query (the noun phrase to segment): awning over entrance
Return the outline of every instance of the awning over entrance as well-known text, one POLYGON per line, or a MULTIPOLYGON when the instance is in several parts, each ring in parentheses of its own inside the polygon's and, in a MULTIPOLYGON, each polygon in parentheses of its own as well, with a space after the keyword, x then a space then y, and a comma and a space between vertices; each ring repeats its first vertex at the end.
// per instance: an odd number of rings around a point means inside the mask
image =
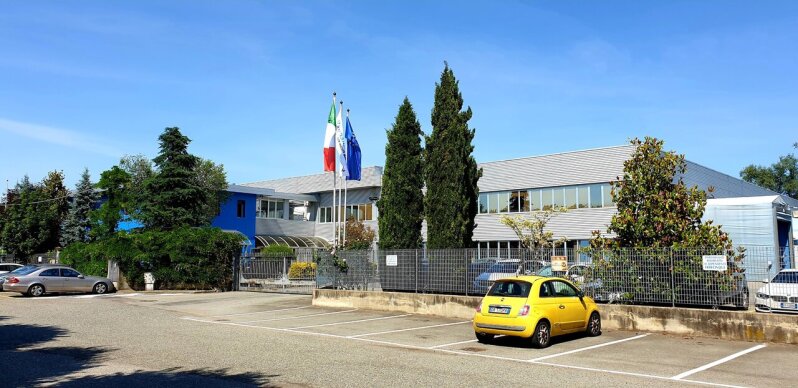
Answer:
POLYGON ((294 236, 259 235, 255 236, 256 244, 256 248, 266 247, 272 245, 284 245, 293 248, 330 248, 330 244, 325 239, 318 237, 294 236))

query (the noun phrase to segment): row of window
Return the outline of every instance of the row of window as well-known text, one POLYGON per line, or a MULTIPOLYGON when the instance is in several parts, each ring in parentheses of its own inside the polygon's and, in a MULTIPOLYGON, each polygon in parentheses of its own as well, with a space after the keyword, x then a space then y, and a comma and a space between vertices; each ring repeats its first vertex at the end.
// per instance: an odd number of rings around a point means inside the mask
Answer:
MULTIPOLYGON (((344 207, 338 207, 340 217, 344 219, 348 219, 351 217, 361 221, 368 221, 373 220, 373 215, 372 204, 368 203, 366 204, 348 205, 344 207), (343 211, 345 207, 345 215, 343 211)), ((319 209, 319 218, 318 216, 319 223, 329 223, 333 222, 332 217, 334 213, 333 212, 332 207, 324 207, 319 209)))
POLYGON ((282 200, 259 200, 259 207, 257 210, 257 217, 262 218, 276 218, 280 219, 284 218, 285 206, 285 202, 282 200))
POLYGON ((615 206, 612 199, 610 183, 585 185, 499 192, 481 193, 479 197, 479 213, 509 213, 548 210, 558 207, 564 207, 568 209, 587 208, 597 208, 615 206))

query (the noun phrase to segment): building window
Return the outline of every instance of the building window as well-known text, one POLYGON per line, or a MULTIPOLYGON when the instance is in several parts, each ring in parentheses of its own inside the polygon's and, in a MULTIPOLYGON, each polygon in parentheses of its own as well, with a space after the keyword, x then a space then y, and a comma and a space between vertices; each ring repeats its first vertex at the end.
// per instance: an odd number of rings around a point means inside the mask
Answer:
POLYGON ((487 213, 488 211, 488 195, 483 193, 479 195, 479 213, 487 213))
MULTIPOLYGON (((373 221, 373 211, 371 202, 365 204, 349 205, 345 207, 336 207, 339 211, 339 216, 348 220, 351 217, 361 221, 373 221)), ((319 223, 328 223, 333 222, 332 218, 333 214, 333 207, 324 207, 319 209, 319 223)))
POLYGON ((257 211, 258 218, 275 218, 280 219, 284 218, 285 212, 285 201, 281 200, 262 200, 258 202, 260 207, 257 211))
POLYGON ((541 210, 541 190, 537 189, 538 190, 529 190, 529 207, 531 211, 537 211, 541 210))
POLYGON ((240 218, 244 218, 245 216, 246 208, 245 204, 246 204, 245 200, 238 200, 237 203, 237 217, 240 218))
POLYGON ((602 186, 603 200, 603 205, 604 207, 608 207, 615 206, 615 202, 614 204, 612 197, 611 190, 612 189, 610 184, 603 184, 602 186))
POLYGON ((599 184, 589 185, 589 190, 590 208, 599 208, 603 206, 602 199, 602 185, 599 184))
POLYGON ((568 187, 564 189, 564 206, 568 209, 575 209, 577 206, 577 187, 568 187))
POLYGON ((541 189, 542 199, 542 210, 551 210, 553 205, 552 193, 552 189, 543 189, 542 191, 541 189))
POLYGON ((587 208, 589 207, 588 198, 588 194, 589 190, 588 186, 579 186, 575 189, 577 189, 577 207, 580 208, 587 208))

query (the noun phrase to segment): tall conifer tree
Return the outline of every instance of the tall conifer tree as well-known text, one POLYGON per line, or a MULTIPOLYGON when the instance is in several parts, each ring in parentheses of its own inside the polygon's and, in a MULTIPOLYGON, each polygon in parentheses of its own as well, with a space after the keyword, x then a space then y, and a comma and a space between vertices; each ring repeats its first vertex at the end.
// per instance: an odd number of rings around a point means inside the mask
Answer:
POLYGON ((420 248, 422 243, 421 228, 423 217, 423 159, 421 143, 422 131, 410 101, 406 97, 400 107, 392 128, 386 131, 387 135, 385 170, 383 176, 381 197, 377 204, 379 211, 379 246, 384 249, 403 249, 420 248))
POLYGON ((64 225, 61 237, 61 245, 66 246, 74 242, 84 242, 88 241, 91 224, 91 220, 89 214, 98 199, 91 182, 89 171, 86 167, 76 187, 73 202, 66 221, 64 225))
POLYGON ((157 157, 153 160, 158 168, 157 173, 145 181, 147 198, 142 205, 141 217, 146 225, 155 229, 168 230, 183 226, 205 226, 210 222, 203 211, 203 207, 208 199, 208 195, 197 181, 195 171, 199 159, 187 151, 190 139, 182 134, 177 126, 165 129, 159 137, 161 151, 157 157))
POLYGON ((447 63, 442 73, 440 83, 436 83, 434 107, 432 113, 433 132, 426 138, 425 157, 425 178, 427 189, 425 200, 425 211, 427 223, 427 244, 429 248, 458 248, 471 247, 477 209, 478 190, 477 182, 482 173, 472 155, 473 149, 472 141, 476 132, 467 126, 472 114, 470 107, 463 111, 463 101, 456 78, 447 63))

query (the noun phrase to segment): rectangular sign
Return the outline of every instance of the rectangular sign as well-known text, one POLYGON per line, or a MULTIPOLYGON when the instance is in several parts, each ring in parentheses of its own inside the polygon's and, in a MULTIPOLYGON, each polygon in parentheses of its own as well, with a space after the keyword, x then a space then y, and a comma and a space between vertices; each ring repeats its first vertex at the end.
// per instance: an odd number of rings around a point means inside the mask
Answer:
POLYGON ((552 271, 559 272, 564 272, 568 270, 567 257, 568 256, 551 256, 551 261, 552 271))
POLYGON ((398 256, 396 255, 386 255, 386 266, 397 266, 398 264, 398 256))
POLYGON ((727 255, 702 255, 703 270, 708 271, 727 271, 728 268, 727 263, 727 255))

